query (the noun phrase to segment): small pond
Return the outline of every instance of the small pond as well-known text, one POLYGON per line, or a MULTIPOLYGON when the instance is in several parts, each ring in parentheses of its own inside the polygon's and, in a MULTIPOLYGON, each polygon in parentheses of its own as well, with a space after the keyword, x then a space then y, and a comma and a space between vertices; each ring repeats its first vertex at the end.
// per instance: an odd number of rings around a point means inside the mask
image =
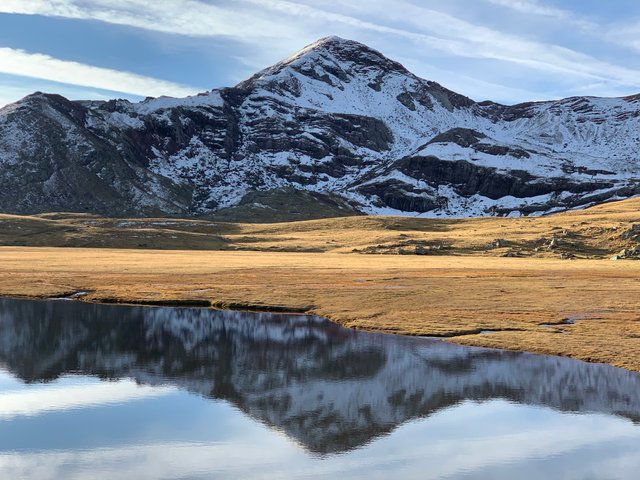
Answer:
POLYGON ((281 479, 325 478, 330 479, 637 479, 640 468, 640 375, 619 369, 562 358, 457 346, 431 339, 411 338, 348 330, 316 317, 215 311, 207 309, 100 305, 71 301, 32 301, 0 299, 0 478, 5 479, 281 479))

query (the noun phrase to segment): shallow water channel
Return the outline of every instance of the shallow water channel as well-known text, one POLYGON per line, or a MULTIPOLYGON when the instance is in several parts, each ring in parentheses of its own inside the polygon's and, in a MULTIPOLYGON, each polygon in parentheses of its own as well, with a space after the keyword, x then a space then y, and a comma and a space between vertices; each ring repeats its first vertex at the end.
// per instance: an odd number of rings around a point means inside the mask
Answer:
POLYGON ((457 346, 429 339, 403 337, 348 330, 316 317, 214 311, 206 309, 137 307, 88 304, 76 301, 32 301, 0 299, 0 478, 57 479, 288 478, 517 479, 637 479, 640 466, 640 375, 619 369, 562 358, 457 346))

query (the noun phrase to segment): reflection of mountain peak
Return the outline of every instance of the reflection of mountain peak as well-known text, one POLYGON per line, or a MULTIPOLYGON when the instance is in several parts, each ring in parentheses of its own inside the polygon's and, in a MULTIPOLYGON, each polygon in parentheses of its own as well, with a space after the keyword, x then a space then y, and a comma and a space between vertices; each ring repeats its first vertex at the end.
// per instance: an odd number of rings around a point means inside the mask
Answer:
POLYGON ((147 385, 169 384, 208 397, 230 401, 252 417, 281 430, 311 451, 321 454, 340 452, 359 447, 404 422, 425 416, 465 400, 506 399, 515 402, 545 406, 566 411, 600 412, 640 419, 640 375, 603 365, 587 364, 567 359, 462 347, 425 339, 399 337, 347 330, 319 318, 215 311, 203 309, 106 306, 73 302, 43 302, 0 300, 0 361, 24 381, 51 379, 70 372, 118 378, 129 377, 147 385))

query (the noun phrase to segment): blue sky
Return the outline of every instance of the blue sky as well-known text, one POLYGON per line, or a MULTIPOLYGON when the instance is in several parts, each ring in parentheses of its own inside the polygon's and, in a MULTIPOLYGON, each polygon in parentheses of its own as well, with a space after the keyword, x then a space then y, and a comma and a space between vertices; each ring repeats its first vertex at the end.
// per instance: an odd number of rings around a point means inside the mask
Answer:
POLYGON ((148 96, 182 96, 219 87, 229 86, 286 57, 322 36, 337 35, 366 43, 401 63, 417 74, 478 100, 489 99, 509 103, 584 95, 619 96, 640 93, 640 2, 634 0, 601 1, 597 0, 307 0, 77 0, 0 0, 0 106, 37 90, 60 93, 72 99, 128 98, 134 100, 148 96))

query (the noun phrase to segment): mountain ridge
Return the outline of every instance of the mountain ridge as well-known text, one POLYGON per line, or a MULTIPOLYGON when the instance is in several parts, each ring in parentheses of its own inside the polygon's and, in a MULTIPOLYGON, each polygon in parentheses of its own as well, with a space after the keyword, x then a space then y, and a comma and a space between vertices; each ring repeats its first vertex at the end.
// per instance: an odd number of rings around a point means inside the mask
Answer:
MULTIPOLYGON (((640 94, 617 98, 573 97, 561 100, 504 105, 489 101, 477 102, 409 72, 405 67, 363 44, 333 36, 320 39, 294 55, 229 88, 214 90, 181 99, 168 97, 148 98, 136 104, 125 100, 95 101, 70 101, 58 95, 36 93, 0 109, 0 212, 24 214, 63 210, 114 215, 213 215, 231 208, 242 218, 242 208, 263 209, 265 218, 281 207, 283 192, 309 192, 323 208, 323 215, 374 214, 436 216, 537 215, 640 194, 640 162, 636 153, 640 144, 640 94), (251 201, 257 191, 267 203, 251 201)), ((306 215, 313 217, 313 206, 306 215)))

